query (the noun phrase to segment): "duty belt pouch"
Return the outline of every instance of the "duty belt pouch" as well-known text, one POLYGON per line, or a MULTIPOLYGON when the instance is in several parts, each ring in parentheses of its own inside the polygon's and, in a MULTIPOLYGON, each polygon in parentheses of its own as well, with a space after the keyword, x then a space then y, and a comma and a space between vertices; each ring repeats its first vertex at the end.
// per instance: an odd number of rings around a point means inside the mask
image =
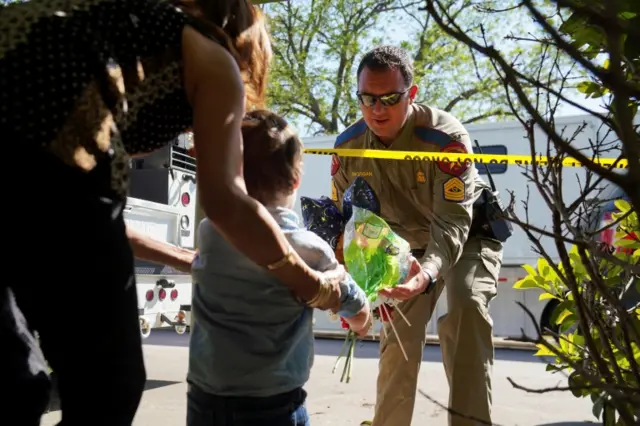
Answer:
POLYGON ((507 215, 506 209, 503 206, 497 193, 485 188, 479 198, 474 204, 474 216, 470 231, 470 235, 477 236, 482 236, 497 240, 503 243, 507 241, 513 233, 513 225, 506 219, 507 215))

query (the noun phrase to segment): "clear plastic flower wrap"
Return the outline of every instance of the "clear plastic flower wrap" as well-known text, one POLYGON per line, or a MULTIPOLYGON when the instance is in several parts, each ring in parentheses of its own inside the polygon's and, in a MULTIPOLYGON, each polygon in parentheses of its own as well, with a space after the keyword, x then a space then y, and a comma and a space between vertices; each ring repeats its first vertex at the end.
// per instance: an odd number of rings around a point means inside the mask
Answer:
POLYGON ((355 281, 365 292, 368 298, 372 302, 376 300, 378 291, 403 283, 409 272, 411 252, 409 243, 395 233, 383 219, 369 210, 353 205, 351 215, 345 227, 344 234, 344 258, 347 269, 355 281))
MULTIPOLYGON (((342 214, 331 199, 324 196, 316 199, 301 196, 301 206, 303 221, 306 228, 319 236, 335 250, 342 248, 345 265, 349 273, 357 284, 362 288, 371 304, 372 312, 375 319, 389 324, 394 333, 406 360, 408 358, 393 323, 395 312, 411 327, 408 320, 397 306, 397 301, 378 296, 378 291, 384 288, 393 287, 404 282, 409 272, 411 251, 408 242, 393 232, 388 224, 380 217, 381 209, 378 197, 363 177, 357 177, 344 193, 342 201, 342 214)), ((333 368, 334 373, 341 360, 345 360, 341 381, 349 382, 357 337, 345 320, 341 318, 342 328, 348 330, 343 347, 333 368)))
POLYGON ((379 199, 371 187, 363 177, 357 177, 345 191, 343 196, 341 213, 333 201, 324 196, 317 199, 301 196, 301 205, 303 220, 305 227, 320 236, 336 250, 339 241, 343 242, 343 252, 346 267, 356 282, 364 291, 371 302, 376 300, 378 291, 385 287, 389 288, 403 282, 409 272, 411 252, 408 242, 393 232, 388 224, 380 217, 381 209, 379 199))

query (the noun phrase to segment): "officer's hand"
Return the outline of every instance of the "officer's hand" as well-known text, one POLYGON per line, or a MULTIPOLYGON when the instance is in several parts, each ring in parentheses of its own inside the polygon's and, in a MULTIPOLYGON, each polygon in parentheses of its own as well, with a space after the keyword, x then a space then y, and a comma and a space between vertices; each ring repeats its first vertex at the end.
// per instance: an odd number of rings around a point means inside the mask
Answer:
POLYGON ((409 273, 406 282, 395 287, 381 290, 379 294, 390 298, 402 301, 410 299, 422 293, 426 289, 429 284, 430 279, 423 271, 421 266, 417 259, 413 258, 412 259, 409 273))

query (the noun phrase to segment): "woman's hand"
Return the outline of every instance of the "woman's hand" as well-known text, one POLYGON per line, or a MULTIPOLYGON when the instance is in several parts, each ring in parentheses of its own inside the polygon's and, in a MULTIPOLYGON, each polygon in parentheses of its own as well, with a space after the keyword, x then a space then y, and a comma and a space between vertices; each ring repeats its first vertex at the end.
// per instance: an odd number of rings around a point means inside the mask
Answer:
POLYGON ((340 307, 340 298, 341 296, 340 283, 344 280, 346 272, 342 265, 338 265, 334 270, 327 271, 321 274, 325 284, 330 288, 330 295, 326 302, 316 308, 318 309, 325 310, 331 310, 336 313, 340 307))
POLYGON ((129 241, 135 257, 141 259, 168 266, 186 273, 191 273, 191 265, 195 256, 196 252, 182 248, 160 241, 158 241, 127 226, 126 230, 129 241))
POLYGON ((191 272, 191 267, 194 259, 197 253, 196 251, 186 249, 182 248, 177 248, 177 253, 175 257, 175 263, 171 266, 176 269, 182 272, 189 273, 191 272))

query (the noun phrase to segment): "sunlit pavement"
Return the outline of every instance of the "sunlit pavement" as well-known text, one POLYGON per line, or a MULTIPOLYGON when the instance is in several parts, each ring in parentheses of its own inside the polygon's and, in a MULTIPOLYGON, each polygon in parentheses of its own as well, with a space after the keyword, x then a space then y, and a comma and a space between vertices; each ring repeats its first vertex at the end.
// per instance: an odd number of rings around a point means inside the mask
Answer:
MULTIPOLYGON (((497 350, 494 371, 493 393, 494 397, 494 422, 499 425, 540 426, 578 426, 593 421, 589 400, 579 400, 566 392, 554 392, 543 394, 529 393, 514 389, 507 380, 508 376, 522 386, 538 389, 567 384, 563 377, 545 372, 545 366, 528 351, 497 350)), ((339 382, 339 373, 331 374, 331 370, 342 343, 336 340, 317 340, 315 365, 306 388, 309 394, 308 406, 313 426, 345 425, 359 425, 361 420, 369 419, 372 415, 375 393, 378 351, 377 342, 366 342, 357 348, 350 384, 339 382)), ((188 335, 179 336, 172 331, 154 331, 144 344, 148 378, 148 384, 133 426, 172 426, 185 424, 186 402, 185 398, 188 342, 188 335)), ((426 346, 420 373, 419 389, 432 399, 446 405, 448 390, 446 380, 441 362, 440 349, 436 346, 426 346)), ((446 411, 423 396, 418 395, 413 424, 418 426, 447 425, 446 411)), ((60 411, 53 411, 43 417, 42 426, 53 426, 60 418, 60 411)), ((98 379, 92 386, 101 386, 98 379)))

